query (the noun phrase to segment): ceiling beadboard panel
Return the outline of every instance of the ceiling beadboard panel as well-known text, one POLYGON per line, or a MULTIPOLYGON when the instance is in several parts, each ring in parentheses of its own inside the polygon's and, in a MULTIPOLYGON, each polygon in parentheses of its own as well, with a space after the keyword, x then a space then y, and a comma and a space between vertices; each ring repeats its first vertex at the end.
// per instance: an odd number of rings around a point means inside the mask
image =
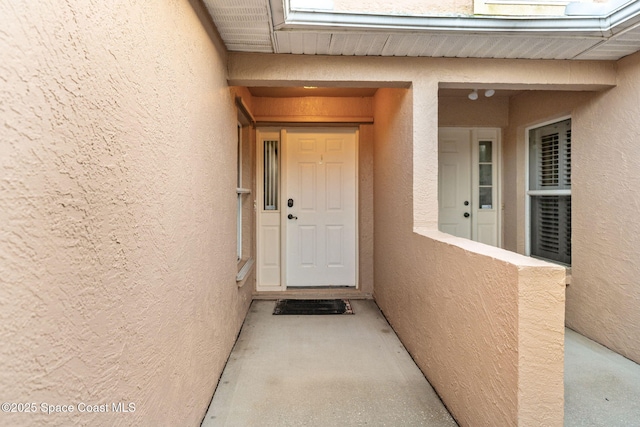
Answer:
MULTIPOLYGON (((627 17, 614 28, 595 27, 588 29, 581 28, 550 30, 554 23, 545 23, 540 31, 521 31, 511 26, 503 28, 505 32, 495 30, 464 30, 456 26, 444 28, 390 27, 386 30, 365 23, 367 18, 361 23, 346 23, 328 20, 321 23, 301 21, 288 24, 280 6, 272 10, 270 0, 203 0, 227 48, 231 51, 316 55, 361 56, 438 57, 466 58, 616 60, 640 50, 640 8, 633 9, 627 17), (274 27, 271 15, 278 24, 274 27)), ((480 29, 486 20, 482 18, 461 18, 466 23, 474 22, 480 29)), ((380 17, 380 25, 391 22, 396 22, 394 17, 380 17)), ((336 14, 335 19, 345 18, 336 14)), ((273 0, 275 5, 280 5, 277 0, 273 0)), ((566 25, 576 20, 571 18, 566 25)))
POLYGON ((637 51, 640 45, 640 28, 636 27, 597 46, 593 49, 578 56, 576 59, 587 60, 615 60, 633 53, 637 51))
POLYGON ((203 0, 205 5, 225 44, 230 51, 258 52, 269 53, 275 52, 271 38, 271 24, 269 16, 268 2, 264 0, 203 0))
POLYGON ((478 35, 471 37, 464 35, 451 35, 400 33, 383 34, 379 33, 325 33, 294 31, 277 31, 278 53, 353 56, 407 56, 418 57, 499 58, 516 59, 520 58, 543 59, 571 59, 602 41, 598 39, 593 39, 534 37, 525 37, 517 36, 505 37, 478 35))

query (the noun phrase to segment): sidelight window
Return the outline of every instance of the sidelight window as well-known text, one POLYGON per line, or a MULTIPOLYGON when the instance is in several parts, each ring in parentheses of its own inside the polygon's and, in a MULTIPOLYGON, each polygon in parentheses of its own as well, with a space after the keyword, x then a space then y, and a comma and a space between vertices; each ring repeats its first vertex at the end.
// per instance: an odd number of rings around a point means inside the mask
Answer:
POLYGON ((264 202, 263 210, 272 210, 274 211, 278 209, 278 187, 279 183, 278 168, 278 140, 265 140, 263 156, 264 162, 263 168, 264 174, 263 180, 264 202))

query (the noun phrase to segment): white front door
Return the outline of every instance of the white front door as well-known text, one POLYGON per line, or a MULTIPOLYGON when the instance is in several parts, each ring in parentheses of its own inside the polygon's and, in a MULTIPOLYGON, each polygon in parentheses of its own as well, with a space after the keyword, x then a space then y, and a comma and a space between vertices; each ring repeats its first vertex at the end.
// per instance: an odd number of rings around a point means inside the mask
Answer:
POLYGON ((439 229, 443 232, 495 246, 500 246, 499 221, 500 202, 499 181, 499 130, 486 128, 439 128, 439 189, 438 193, 439 209, 439 229))
POLYGON ((354 129, 331 129, 319 130, 296 129, 285 132, 285 176, 282 195, 282 210, 286 239, 286 267, 285 282, 287 287, 328 286, 356 286, 357 233, 356 220, 357 212, 356 187, 357 179, 356 157, 357 135, 354 129))

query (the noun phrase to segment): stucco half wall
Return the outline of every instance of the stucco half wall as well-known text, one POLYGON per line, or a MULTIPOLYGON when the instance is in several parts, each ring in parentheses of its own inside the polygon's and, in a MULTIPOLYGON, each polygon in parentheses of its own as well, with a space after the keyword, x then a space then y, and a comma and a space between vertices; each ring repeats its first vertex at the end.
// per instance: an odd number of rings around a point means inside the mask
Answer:
POLYGON ((375 299, 409 351, 461 426, 554 426, 563 424, 564 386, 563 382, 564 304, 564 268, 498 249, 494 251, 483 245, 431 230, 417 230, 410 236, 403 237, 395 230, 390 233, 380 232, 376 233, 376 243, 386 248, 384 255, 376 258, 376 278, 375 299))
POLYGON ((405 345, 458 422, 464 426, 514 426, 563 425, 564 268, 489 246, 441 233, 431 228, 414 228, 411 208, 413 171, 410 162, 416 142, 411 143, 412 91, 404 89, 380 89, 375 96, 374 153, 374 249, 374 297, 405 345))
POLYGON ((1 29, 0 34, 0 110, 3 124, 0 128, 0 353, 2 402, 35 403, 38 413, 0 413, 1 426, 68 425, 197 425, 203 417, 251 300, 252 285, 239 288, 236 282, 236 111, 226 80, 226 53, 221 43, 212 43, 216 35, 198 1, 143 2, 25 1, 0 2, 1 29), (74 413, 43 414, 41 404, 74 406, 74 413), (79 412, 88 405, 107 405, 109 412, 79 412), (129 413, 114 413, 112 404, 123 403, 129 413))

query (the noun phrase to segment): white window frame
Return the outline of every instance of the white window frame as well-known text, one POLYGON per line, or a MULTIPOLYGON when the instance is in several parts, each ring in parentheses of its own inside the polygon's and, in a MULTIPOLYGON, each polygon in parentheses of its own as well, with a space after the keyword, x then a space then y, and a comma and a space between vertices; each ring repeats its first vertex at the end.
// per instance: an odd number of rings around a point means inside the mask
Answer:
MULTIPOLYGON (((572 120, 572 116, 568 115, 539 123, 525 128, 525 214, 525 255, 531 256, 531 197, 543 195, 558 196, 571 196, 571 190, 544 190, 542 191, 530 190, 530 135, 530 131, 536 129, 557 123, 567 120, 572 120)), ((550 262, 560 263, 556 261, 544 259, 550 262)))
POLYGON ((236 233, 237 239, 236 243, 237 247, 236 255, 237 255, 238 272, 236 276, 236 282, 242 282, 250 270, 254 262, 253 255, 247 259, 243 261, 243 222, 243 205, 244 199, 251 194, 251 188, 244 188, 242 179, 243 175, 243 164, 244 160, 243 153, 243 131, 244 127, 242 123, 238 121, 237 124, 237 185, 236 189, 237 203, 237 226, 236 233))
POLYGON ((242 261, 242 241, 243 235, 242 231, 243 225, 242 205, 243 199, 243 194, 245 194, 246 189, 242 189, 242 163, 243 159, 242 152, 242 124, 238 122, 237 125, 237 181, 236 185, 237 203, 237 261, 238 263, 242 261))

